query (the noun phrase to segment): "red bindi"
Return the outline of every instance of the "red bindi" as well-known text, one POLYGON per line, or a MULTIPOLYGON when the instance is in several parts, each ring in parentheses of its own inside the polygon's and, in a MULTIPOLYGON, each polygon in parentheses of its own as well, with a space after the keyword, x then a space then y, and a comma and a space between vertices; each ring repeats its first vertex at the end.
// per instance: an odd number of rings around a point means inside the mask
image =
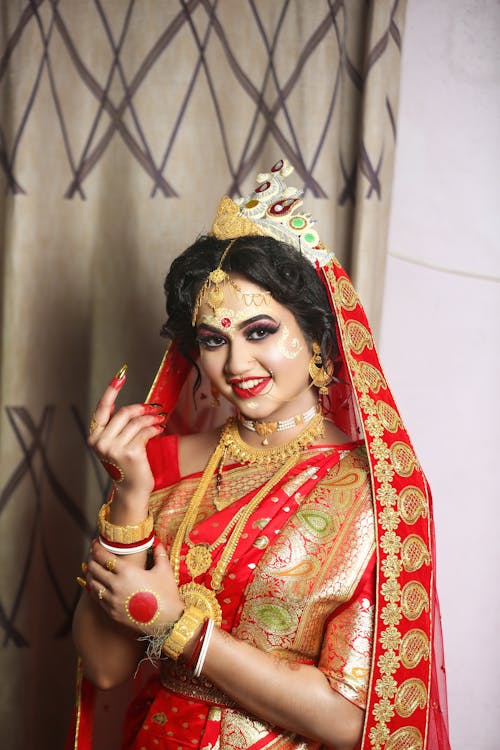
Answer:
POLYGON ((226 317, 221 320, 222 327, 227 328, 231 326, 231 320, 228 318, 226 317))
POLYGON ((142 624, 150 624, 155 620, 159 610, 157 597, 153 592, 145 591, 139 591, 130 596, 126 603, 127 614, 135 623, 142 624))

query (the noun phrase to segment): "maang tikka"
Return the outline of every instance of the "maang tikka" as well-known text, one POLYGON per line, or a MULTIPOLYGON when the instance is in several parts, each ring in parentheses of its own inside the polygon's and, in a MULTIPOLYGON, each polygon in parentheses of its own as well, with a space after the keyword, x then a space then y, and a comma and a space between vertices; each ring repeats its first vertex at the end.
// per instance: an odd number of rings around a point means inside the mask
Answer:
POLYGON ((224 285, 229 283, 236 289, 241 292, 238 286, 222 268, 222 265, 227 255, 237 238, 231 240, 221 256, 218 266, 212 271, 209 274, 199 291, 194 304, 192 319, 192 325, 195 326, 200 306, 205 301, 210 308, 215 316, 217 310, 222 306, 224 299, 224 285))

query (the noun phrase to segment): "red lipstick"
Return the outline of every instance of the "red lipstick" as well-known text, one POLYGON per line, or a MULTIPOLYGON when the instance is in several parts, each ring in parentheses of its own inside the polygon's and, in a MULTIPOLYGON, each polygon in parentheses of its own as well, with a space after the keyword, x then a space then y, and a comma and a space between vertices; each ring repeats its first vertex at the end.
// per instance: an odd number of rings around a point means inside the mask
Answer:
POLYGON ((248 399, 256 396, 263 392, 272 380, 273 379, 269 376, 261 378, 253 377, 236 379, 231 381, 230 384, 235 395, 239 398, 244 399, 248 399))

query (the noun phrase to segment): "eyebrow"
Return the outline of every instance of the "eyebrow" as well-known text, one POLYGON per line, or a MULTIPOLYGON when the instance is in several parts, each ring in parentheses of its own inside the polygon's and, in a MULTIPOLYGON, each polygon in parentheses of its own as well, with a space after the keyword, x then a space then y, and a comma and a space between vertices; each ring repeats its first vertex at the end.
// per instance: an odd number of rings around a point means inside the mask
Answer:
MULTIPOLYGON (((267 320, 275 323, 279 322, 272 317, 268 315, 264 314, 260 314, 241 322, 236 326, 238 330, 240 330, 256 321, 267 320)), ((224 328, 219 328, 203 322, 198 325, 198 331, 202 328, 213 331, 219 333, 224 332, 224 328)))

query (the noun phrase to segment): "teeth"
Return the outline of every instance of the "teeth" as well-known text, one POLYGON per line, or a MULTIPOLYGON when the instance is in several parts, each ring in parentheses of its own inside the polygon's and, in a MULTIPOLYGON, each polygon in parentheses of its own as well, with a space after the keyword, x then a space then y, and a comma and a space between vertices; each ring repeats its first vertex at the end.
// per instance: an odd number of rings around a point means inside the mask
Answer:
POLYGON ((243 381, 235 384, 238 388, 243 389, 250 389, 255 387, 260 384, 263 380, 263 378, 258 378, 260 379, 255 379, 243 381))

